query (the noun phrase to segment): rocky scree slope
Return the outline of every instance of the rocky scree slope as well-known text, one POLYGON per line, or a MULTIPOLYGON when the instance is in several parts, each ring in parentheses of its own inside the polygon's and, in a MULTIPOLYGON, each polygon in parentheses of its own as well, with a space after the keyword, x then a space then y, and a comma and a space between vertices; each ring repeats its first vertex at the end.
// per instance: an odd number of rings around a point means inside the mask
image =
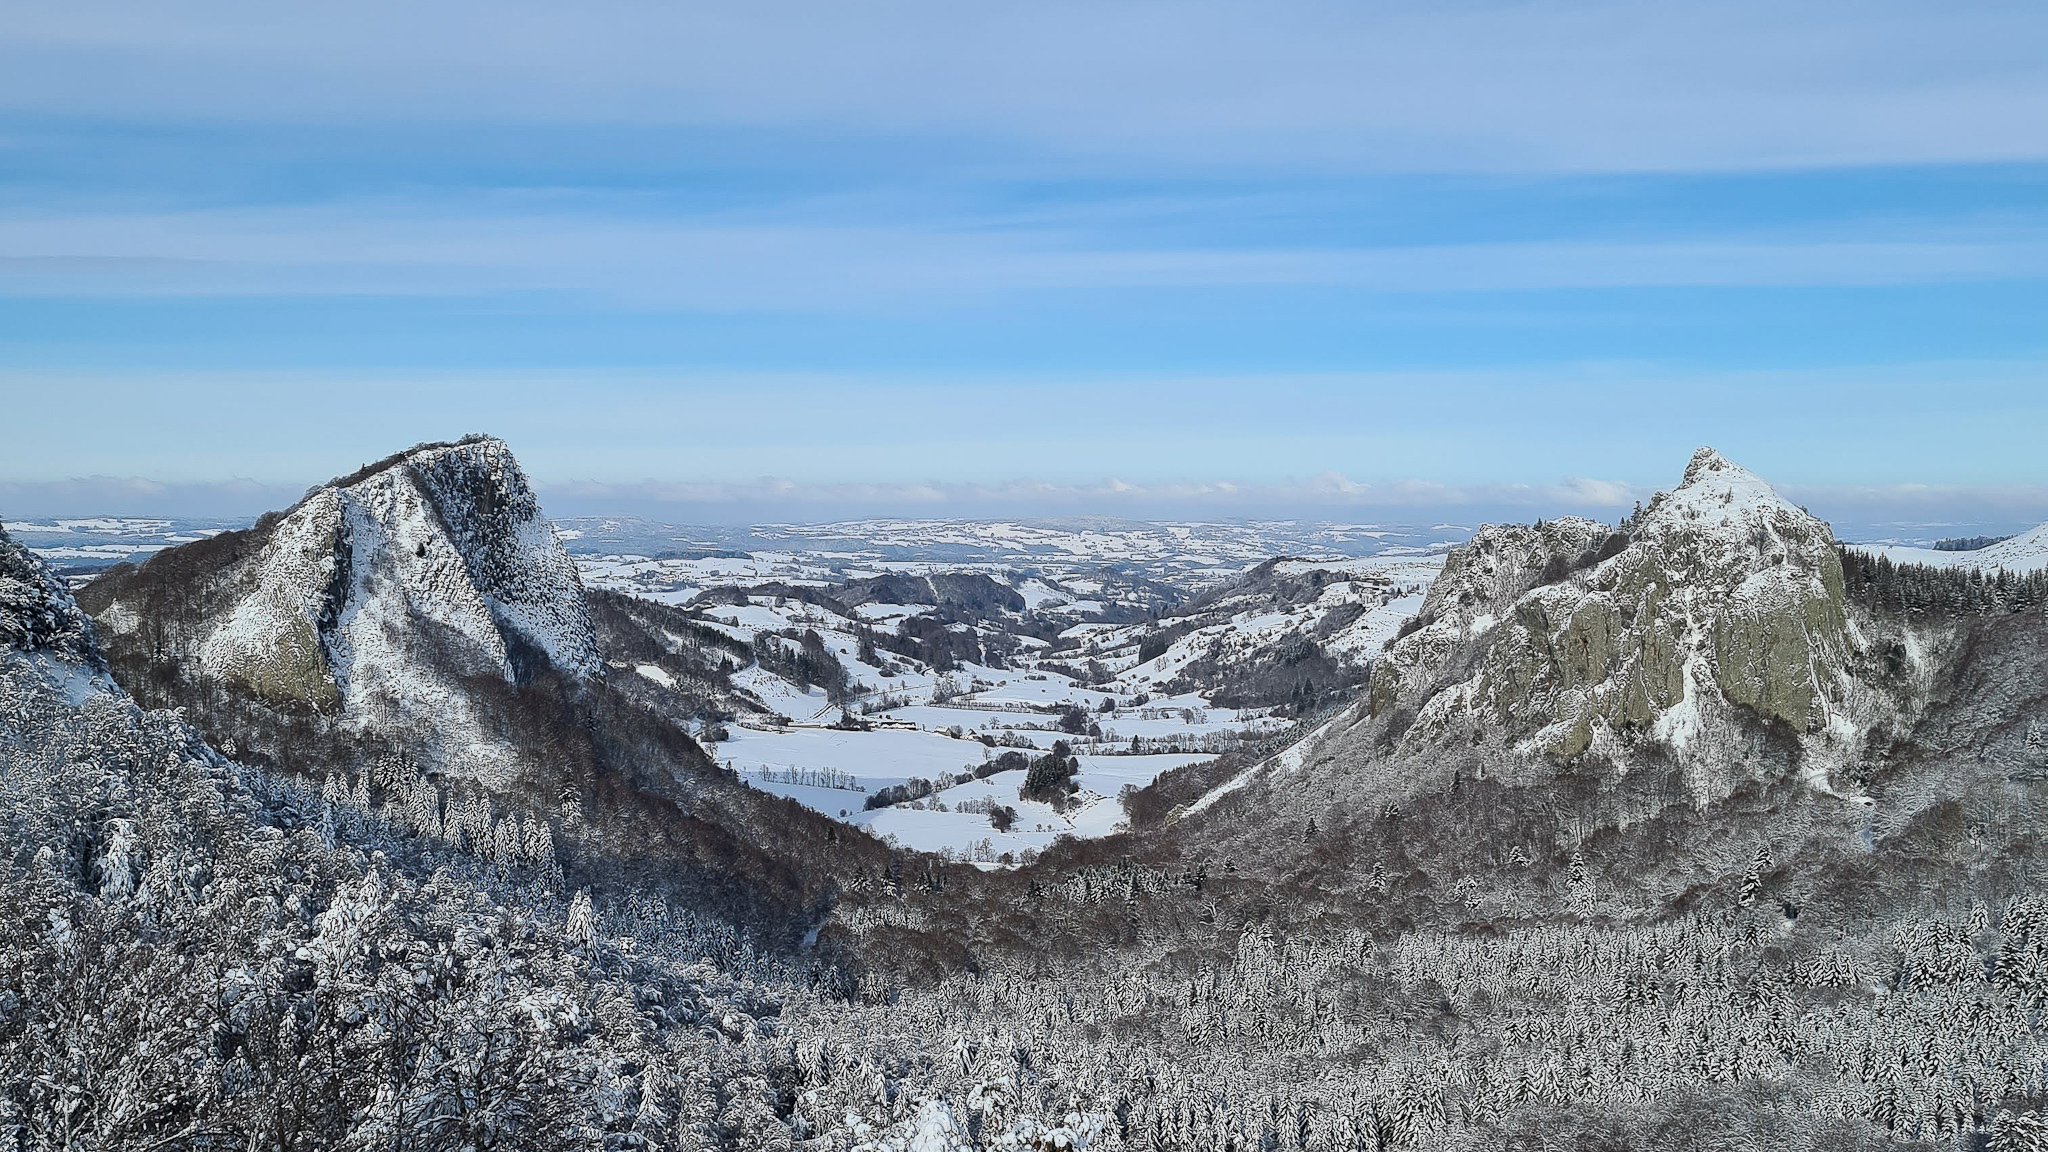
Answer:
POLYGON ((1764 481, 1705 447, 1692 456, 1681 482, 1617 528, 1571 517, 1530 526, 1486 527, 1450 556, 1417 616, 1377 661, 1362 709, 1334 738, 1404 759, 1456 764, 1458 749, 1493 748, 1473 768, 1522 760, 1565 764, 1591 753, 1622 763, 1652 755, 1675 758, 1701 793, 1725 792, 1752 759, 1760 730, 1775 736, 1820 782, 1851 755, 1878 704, 1852 672, 1861 648, 1846 611, 1840 560, 1827 525, 1778 497, 1764 481))

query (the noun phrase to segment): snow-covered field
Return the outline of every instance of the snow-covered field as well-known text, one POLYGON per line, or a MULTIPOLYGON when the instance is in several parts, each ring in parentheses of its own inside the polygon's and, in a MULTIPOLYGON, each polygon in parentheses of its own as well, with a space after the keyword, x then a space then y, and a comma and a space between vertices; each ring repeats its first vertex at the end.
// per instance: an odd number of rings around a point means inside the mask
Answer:
POLYGON ((1941 567, 1976 568, 1987 571, 2003 570, 2015 573, 2031 573, 2048 567, 2048 523, 1984 548, 1966 551, 1954 551, 1902 546, 1869 546, 1860 550, 1889 558, 1895 563, 1910 563, 1941 567))
MULTIPOLYGON (((1125 786, 1144 787, 1162 772, 1210 757, 1199 751, 1128 754, 1130 737, 1186 742, 1281 730, 1286 722, 1212 707, 1192 693, 1110 713, 1092 711, 1116 695, 1082 687, 1055 675, 967 668, 952 675, 993 685, 942 704, 919 703, 875 710, 865 715, 873 731, 824 727, 839 709, 826 707, 823 692, 794 697, 786 684, 751 668, 747 673, 783 685, 775 700, 791 716, 807 704, 823 714, 787 727, 737 723, 728 727, 730 739, 709 746, 714 757, 753 785, 919 850, 944 851, 985 862, 1041 849, 1059 835, 1100 836, 1114 831, 1125 818, 1118 795, 1125 786), (1065 740, 1078 754, 1080 792, 1064 812, 1018 796, 1025 772, 1011 769, 964 783, 943 783, 1013 749, 1034 757, 1065 740), (864 808, 871 793, 915 779, 944 785, 926 799, 873 810, 864 808), (1100 727, 1099 738, 1058 731, 1055 714, 1036 709, 1067 703, 1085 704, 1100 727), (1009 832, 997 832, 988 818, 991 804, 1014 808, 1018 816, 1009 832), (994 748, 977 737, 999 738, 994 748)), ((891 692, 921 687, 928 699, 933 675, 901 678, 891 692)))
POLYGON ((1161 772, 1206 758, 1200 754, 1080 755, 1079 792, 1064 812, 1017 796, 1025 772, 1015 769, 939 789, 925 799, 871 810, 863 808, 869 793, 920 775, 926 778, 971 767, 980 744, 922 732, 896 731, 853 733, 797 729, 782 733, 748 732, 716 749, 752 785, 857 825, 911 849, 952 854, 987 864, 1042 849, 1062 834, 1096 838, 1114 832, 1125 820, 1118 794, 1126 785, 1143 787, 1161 772), (831 764, 848 778, 830 785, 803 782, 806 773, 778 766, 763 771, 752 757, 763 755, 831 764), (996 830, 987 812, 996 804, 1016 810, 1016 818, 1009 832, 996 830))
POLYGON ((825 559, 829 563, 909 562, 946 565, 1005 564, 1058 568, 1065 564, 1127 567, 1160 564, 1180 572, 1207 565, 1237 571, 1270 557, 1287 555, 1364 556, 1435 550, 1468 537, 1471 525, 1350 524, 1297 520, 1255 520, 1155 522, 1102 517, 994 520, 938 519, 874 519, 814 524, 766 524, 734 528, 671 525, 625 517, 579 517, 555 522, 573 552, 645 555, 727 552, 754 555, 779 552, 825 559))
MULTIPOLYGON (((1293 721, 1279 707, 1218 707, 1191 669, 1213 676, 1236 660, 1310 638, 1332 658, 1363 666, 1414 610, 1442 563, 1442 552, 1388 544, 1379 530, 1321 528, 1322 538, 1381 555, 1324 551, 1316 558, 1273 561, 1258 548, 1309 543, 1301 527, 1216 533, 1181 524, 1059 530, 1016 524, 875 523, 814 535, 829 551, 784 546, 734 554, 584 555, 578 561, 586 584, 689 607, 698 621, 739 641, 812 634, 855 678, 847 695, 835 698, 754 665, 731 677, 757 712, 741 712, 712 754, 748 782, 912 847, 991 862, 1041 848, 1060 835, 1101 836, 1124 820, 1120 791, 1149 784, 1161 772, 1288 731, 1293 721), (860 660, 862 634, 901 629, 929 614, 1011 653, 1001 663, 964 662, 944 671, 889 651, 860 660), (1019 797, 1021 769, 953 783, 1005 750, 1041 756, 1060 741, 1079 756, 1079 795, 1064 811, 1019 797), (896 600, 905 577, 983 578, 1012 605, 967 611, 896 600), (938 790, 924 798, 868 810, 870 795, 915 780, 930 781, 938 790), (947 562, 902 557, 909 550, 973 547, 985 558, 947 562), (1190 615, 1159 615, 1162 596, 1194 599, 1190 615), (988 815, 996 804, 1017 810, 1013 827, 997 833, 988 815), (863 732, 838 724, 844 711, 874 726, 863 732), (1123 573, 1142 562, 1151 573, 1135 581, 1123 573), (872 534, 854 542, 837 533, 857 530, 872 534)), ((808 529, 786 525, 776 531, 799 539, 808 529)))
POLYGON ((90 572, 125 561, 139 561, 164 548, 199 540, 242 523, 216 520, 176 520, 164 518, 109 516, 10 521, 5 526, 13 537, 60 572, 72 573, 75 581, 90 572))

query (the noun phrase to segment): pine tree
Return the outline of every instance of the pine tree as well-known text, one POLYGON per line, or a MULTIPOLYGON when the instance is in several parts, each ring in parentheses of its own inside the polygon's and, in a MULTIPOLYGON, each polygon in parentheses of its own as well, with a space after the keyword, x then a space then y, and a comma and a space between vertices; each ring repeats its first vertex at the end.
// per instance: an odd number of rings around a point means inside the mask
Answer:
POLYGON ((595 912, 587 889, 579 888, 572 899, 567 913, 564 931, 565 936, 571 944, 587 952, 594 947, 597 931, 595 912))
POLYGON ((1775 866, 1774 862, 1766 844, 1760 842, 1751 857, 1741 885, 1738 902, 1743 907, 1753 906, 1761 890, 1762 877, 1775 866))

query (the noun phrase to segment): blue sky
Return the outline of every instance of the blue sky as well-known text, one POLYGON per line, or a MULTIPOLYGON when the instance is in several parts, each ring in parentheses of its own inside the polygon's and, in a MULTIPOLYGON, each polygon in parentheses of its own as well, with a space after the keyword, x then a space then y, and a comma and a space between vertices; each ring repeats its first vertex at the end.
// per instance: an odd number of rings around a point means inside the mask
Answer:
POLYGON ((1693 445, 1710 443, 1840 517, 1993 524, 2048 518, 2038 438, 2048 418, 2048 10, 2037 4, 936 3, 236 4, 10 5, 0 30, 0 401, 0 513, 176 508, 239 513, 411 442, 485 429, 507 437, 555 504, 703 520, 874 512, 1372 515, 1396 507, 1614 507, 1674 478, 1693 445))

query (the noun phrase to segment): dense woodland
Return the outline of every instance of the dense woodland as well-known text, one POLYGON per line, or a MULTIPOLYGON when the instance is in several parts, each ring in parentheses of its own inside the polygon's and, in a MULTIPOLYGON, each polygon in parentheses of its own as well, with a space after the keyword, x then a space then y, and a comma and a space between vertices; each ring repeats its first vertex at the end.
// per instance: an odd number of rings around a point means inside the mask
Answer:
POLYGON ((1874 611, 1903 615, 1912 619, 1985 615, 2020 612, 2048 605, 2048 569, 2029 573, 1894 563, 1888 558, 1845 547, 1840 549, 1846 586, 1851 599, 1874 611))
MULTIPOLYGON (((1185 806, 1267 754, 1257 749, 1167 776, 1129 799, 1137 832, 1056 846, 1028 867, 990 872, 887 848, 782 802, 764 803, 685 751, 639 696, 643 676, 577 692, 543 677, 504 689, 561 765, 533 794, 488 795, 423 774, 401 746, 371 746, 116 653, 112 671, 152 712, 109 685, 80 694, 99 652, 83 617, 25 554, 0 540, 0 923, 0 1148, 1081 1148, 1105 1149, 2048 1148, 2048 850, 2038 832, 2048 818, 2048 625, 2031 582, 1843 561, 1853 612, 1872 637, 1938 626, 1949 655, 1924 696, 1855 767, 1860 799, 1800 783, 1782 739, 1760 731, 1757 778, 1704 802, 1675 764, 1587 759, 1551 766, 1536 784, 1462 771, 1392 802, 1367 768, 1327 765, 1314 777, 1253 781, 1194 815, 1185 806)), ((592 607, 611 658, 651 661, 706 684, 780 638, 645 646, 649 623, 680 624, 663 608, 597 596, 592 607)), ((1057 752, 1028 764, 1049 795, 1071 774, 1057 752)), ((1344 718, 1342 701, 1304 709, 1305 724, 1344 718)))

